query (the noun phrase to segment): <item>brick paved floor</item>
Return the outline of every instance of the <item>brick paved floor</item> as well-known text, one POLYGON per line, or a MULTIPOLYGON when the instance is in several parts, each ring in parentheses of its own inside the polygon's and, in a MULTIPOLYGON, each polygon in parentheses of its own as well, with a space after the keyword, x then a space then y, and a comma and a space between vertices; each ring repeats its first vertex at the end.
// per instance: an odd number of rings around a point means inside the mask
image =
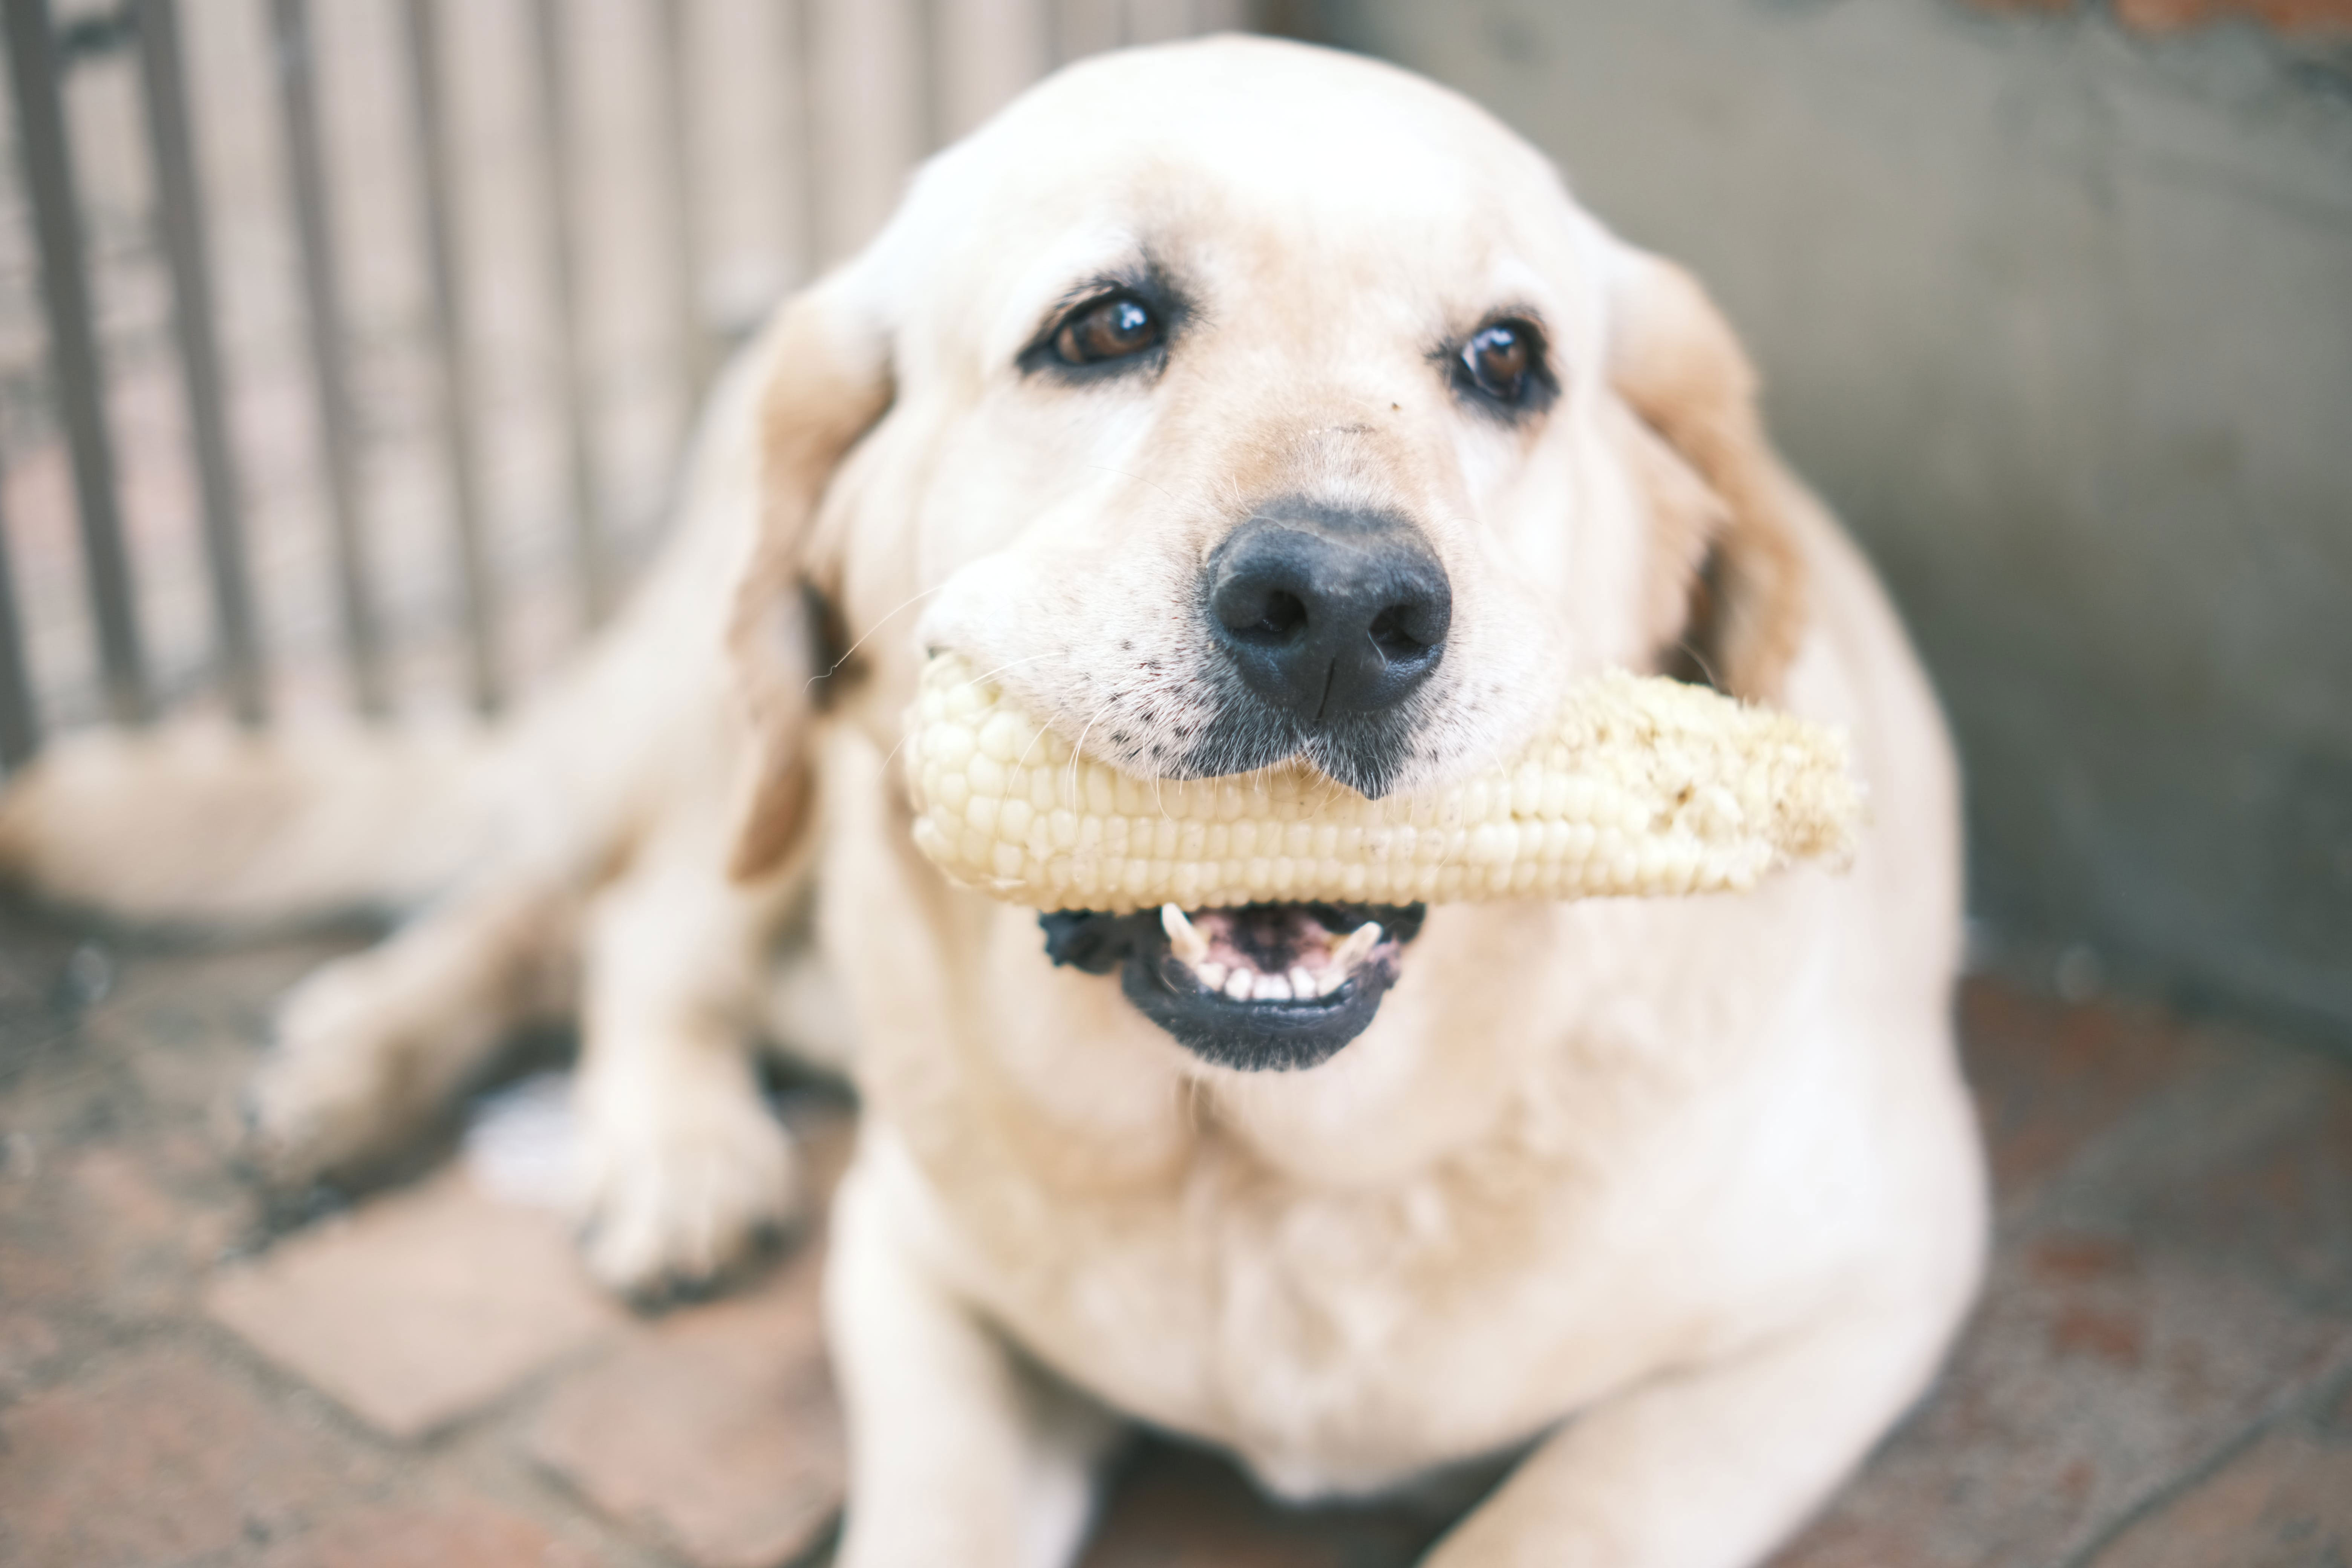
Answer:
MULTIPOLYGON (((840 1487, 838 1434, 814 1318, 819 1236, 730 1298, 645 1320, 613 1308, 582 1282, 554 1217, 521 1200, 530 1184, 472 1146, 352 1208, 272 1229, 226 1155, 269 994, 332 946, 322 940, 215 954, 110 947, 0 912, 0 1565, 767 1565, 822 1559, 840 1487)), ((2340 1059, 2123 1003, 2067 1006, 1977 981, 1964 997, 1965 1033, 1998 1174, 2000 1248, 1990 1289, 1941 1385, 1778 1568, 2316 1567, 2352 1560, 2352 1068, 2340 1059)), ((1290 1514, 1257 1501, 1231 1472, 1203 1456, 1155 1447, 1129 1463, 1087 1568, 1384 1568, 1405 1564, 1439 1525, 1392 1510, 1290 1514)), ((846 1154, 848 1109, 807 1089, 782 1100, 824 1166, 846 1154)), ((501 1100, 508 1127, 542 1102, 526 1089, 501 1100)))

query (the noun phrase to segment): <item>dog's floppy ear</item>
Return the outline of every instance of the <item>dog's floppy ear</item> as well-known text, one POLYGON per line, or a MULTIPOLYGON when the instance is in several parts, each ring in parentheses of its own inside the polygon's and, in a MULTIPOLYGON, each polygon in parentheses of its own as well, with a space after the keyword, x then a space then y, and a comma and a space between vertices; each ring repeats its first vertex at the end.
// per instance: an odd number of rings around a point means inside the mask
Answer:
POLYGON ((1760 427, 1754 373, 1727 321, 1689 273, 1659 257, 1622 247, 1613 288, 1609 374, 1613 390, 1640 424, 1627 434, 1630 467, 1660 529, 1654 596, 1660 604, 1662 641, 1675 645, 1668 671, 1706 681, 1745 700, 1775 700, 1804 634, 1807 613, 1804 557, 1789 512, 1795 495, 1760 427))
POLYGON ((866 281, 853 265, 822 280, 784 306, 755 356, 760 514, 755 534, 735 585, 728 632, 729 651, 750 726, 751 746, 740 784, 730 875, 744 882, 774 871, 791 855, 811 816, 814 796, 810 733, 816 704, 812 692, 831 617, 820 587, 812 587, 805 549, 813 518, 839 460, 887 408, 894 394, 887 334, 866 296, 866 281))

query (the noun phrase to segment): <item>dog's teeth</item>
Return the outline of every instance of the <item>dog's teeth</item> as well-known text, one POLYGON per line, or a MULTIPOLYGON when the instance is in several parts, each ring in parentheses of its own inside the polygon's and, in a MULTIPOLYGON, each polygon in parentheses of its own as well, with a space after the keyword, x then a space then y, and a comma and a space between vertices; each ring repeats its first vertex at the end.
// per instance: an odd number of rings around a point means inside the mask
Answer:
POLYGON ((1297 999, 1311 999, 1318 994, 1317 984, 1313 976, 1302 966, 1294 966, 1288 973, 1287 978, 1292 996, 1297 999))
POLYGON ((1284 975, 1260 975, 1255 983, 1255 994, 1258 1000, 1291 1000, 1293 994, 1290 981, 1284 975))
POLYGON ((1176 955, 1188 964, 1197 967, 1210 952, 1209 943, 1175 903, 1170 901, 1160 908, 1161 923, 1176 955))
POLYGON ((1336 966, 1325 970, 1318 978, 1318 994, 1327 995, 1335 992, 1346 984, 1349 976, 1348 972, 1336 966))
POLYGON ((1213 993, 1221 992, 1226 982, 1228 972, 1226 966, 1213 961, 1203 961, 1192 965, 1197 983, 1206 991, 1213 993))
POLYGON ((1377 921, 1366 921, 1341 942, 1332 954, 1331 967, 1344 974, 1353 970, 1364 961, 1382 938, 1382 929, 1377 921))
POLYGON ((1236 966, 1232 972, 1224 989, 1224 994, 1233 1000, 1245 1001, 1250 1000, 1253 993, 1253 973, 1246 966, 1236 966))

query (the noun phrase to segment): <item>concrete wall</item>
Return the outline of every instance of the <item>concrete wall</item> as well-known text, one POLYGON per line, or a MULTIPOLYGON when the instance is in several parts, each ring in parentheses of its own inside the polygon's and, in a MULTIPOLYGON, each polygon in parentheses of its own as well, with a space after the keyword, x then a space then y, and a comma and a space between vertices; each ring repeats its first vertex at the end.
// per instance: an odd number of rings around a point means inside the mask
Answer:
MULTIPOLYGON (((1997 934, 2025 943, 2089 942, 2113 967, 2224 997, 2352 1039, 2352 35, 2280 35, 2245 22, 2161 34, 2131 25, 2199 11, 2123 0, 2121 16, 2050 0, 1979 9, 1948 0, 1324 0, 1292 11, 1301 29, 1415 68, 1467 91, 1554 153, 1587 202, 1623 233, 1696 266, 1759 354, 1776 436, 1860 535, 1897 593, 1958 725, 1969 773, 1975 906, 1997 934)), ((2307 0, 2322 25, 2352 6, 2307 0)))

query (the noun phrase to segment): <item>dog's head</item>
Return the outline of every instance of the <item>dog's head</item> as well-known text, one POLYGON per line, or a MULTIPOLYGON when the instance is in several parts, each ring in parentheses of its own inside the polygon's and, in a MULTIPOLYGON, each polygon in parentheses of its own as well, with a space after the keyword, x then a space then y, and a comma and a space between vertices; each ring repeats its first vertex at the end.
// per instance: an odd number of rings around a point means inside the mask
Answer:
MULTIPOLYGON (((824 682, 775 623, 812 582, 859 658, 829 679, 872 682, 878 714, 904 706, 923 648, 953 647, 1075 744, 1141 776, 1202 777, 1300 759, 1371 796, 1444 783, 1516 748, 1547 718, 1566 679, 1609 664, 1688 671, 1748 698, 1773 696, 1803 624, 1798 554, 1783 517, 1788 489, 1757 426, 1750 373, 1728 329, 1686 274, 1616 239, 1577 206, 1538 153, 1461 98, 1386 66, 1294 45, 1230 38, 1106 57, 1055 77, 929 166, 870 249, 787 308, 771 340, 764 418, 767 519, 737 607, 736 646, 763 746, 737 868, 750 875, 774 862, 798 817, 801 736, 824 682)), ((1216 984, 1173 962, 1160 921, 1063 915, 1048 922, 1053 960, 1124 973, 1129 998, 1191 1047, 1231 1066, 1311 1066, 1370 1022, 1420 912, 1298 903, 1194 916, 1216 984)))

